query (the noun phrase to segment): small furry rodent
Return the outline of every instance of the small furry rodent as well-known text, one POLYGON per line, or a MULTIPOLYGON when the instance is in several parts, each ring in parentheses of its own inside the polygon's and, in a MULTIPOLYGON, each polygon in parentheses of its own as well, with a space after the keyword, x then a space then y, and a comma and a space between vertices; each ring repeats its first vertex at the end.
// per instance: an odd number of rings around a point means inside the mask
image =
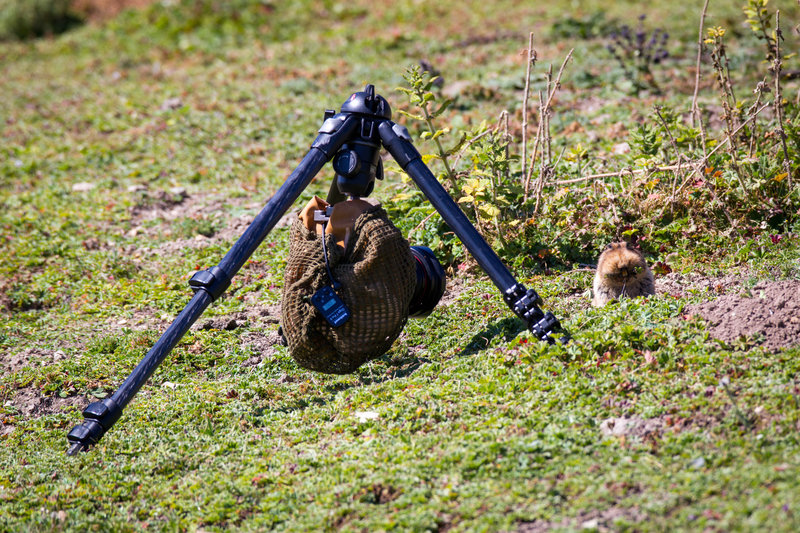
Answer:
POLYGON ((593 296, 592 305, 598 307, 603 306, 610 301, 618 298, 623 294, 628 297, 635 297, 655 294, 654 277, 642 254, 625 242, 612 242, 604 249, 599 258, 593 285, 593 296))

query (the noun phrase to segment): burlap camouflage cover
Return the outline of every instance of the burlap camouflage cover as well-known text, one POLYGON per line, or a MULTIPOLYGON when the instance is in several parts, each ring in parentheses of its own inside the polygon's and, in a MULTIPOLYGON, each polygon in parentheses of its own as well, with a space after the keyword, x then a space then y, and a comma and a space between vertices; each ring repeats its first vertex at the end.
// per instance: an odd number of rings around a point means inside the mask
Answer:
POLYGON ((344 325, 333 329, 309 300, 320 287, 331 283, 326 270, 321 240, 317 234, 307 229, 299 219, 292 225, 289 256, 285 270, 282 300, 282 327, 291 355, 301 367, 325 373, 340 374, 350 373, 364 363, 385 353, 402 331, 408 316, 408 309, 416 283, 415 262, 408 243, 378 205, 358 216, 346 249, 336 246, 333 235, 326 235, 326 245, 333 276, 343 285, 337 292, 353 315, 344 325))

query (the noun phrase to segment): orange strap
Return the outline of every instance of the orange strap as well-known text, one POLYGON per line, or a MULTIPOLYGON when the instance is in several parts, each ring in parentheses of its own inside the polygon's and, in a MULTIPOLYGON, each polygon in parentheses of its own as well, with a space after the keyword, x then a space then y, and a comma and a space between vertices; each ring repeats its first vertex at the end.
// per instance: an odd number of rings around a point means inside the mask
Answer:
MULTIPOLYGON (((374 205, 362 199, 355 199, 337 203, 333 207, 330 219, 326 229, 326 234, 333 234, 337 244, 346 249, 354 224, 358 217, 374 205)), ((318 210, 324 210, 329 204, 315 195, 301 212, 299 216, 303 222, 304 226, 310 231, 315 231, 318 235, 322 235, 322 224, 314 221, 314 212, 318 210)))

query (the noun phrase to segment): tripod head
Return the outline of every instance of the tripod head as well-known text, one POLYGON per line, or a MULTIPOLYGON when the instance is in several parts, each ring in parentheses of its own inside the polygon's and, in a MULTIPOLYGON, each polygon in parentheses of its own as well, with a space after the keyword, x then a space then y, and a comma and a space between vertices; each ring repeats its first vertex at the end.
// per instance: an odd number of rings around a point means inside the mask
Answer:
MULTIPOLYGON (((364 91, 353 93, 341 108, 340 115, 356 115, 360 120, 360 124, 352 138, 339 149, 332 159, 332 165, 336 175, 328 199, 330 203, 336 203, 347 197, 356 198, 370 195, 374 187, 374 179, 383 179, 383 165, 380 157, 381 141, 378 129, 379 123, 391 119, 391 109, 385 98, 376 94, 372 84, 366 86, 364 91)), ((335 115, 335 111, 329 110, 325 114, 325 120, 332 119, 335 115)))

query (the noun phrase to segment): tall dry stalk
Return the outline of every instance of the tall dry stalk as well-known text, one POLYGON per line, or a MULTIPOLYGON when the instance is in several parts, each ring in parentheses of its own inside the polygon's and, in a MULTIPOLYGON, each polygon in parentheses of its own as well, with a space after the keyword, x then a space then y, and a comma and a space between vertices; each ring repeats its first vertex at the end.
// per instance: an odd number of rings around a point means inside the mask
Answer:
POLYGON ((705 0, 701 15, 698 36, 698 46, 696 62, 695 84, 692 102, 691 115, 691 125, 693 128, 698 125, 700 132, 703 152, 706 153, 706 137, 702 119, 702 115, 698 105, 698 97, 701 74, 702 55, 704 42, 703 33, 704 25, 708 7, 710 0, 705 0))
POLYGON ((775 99, 774 97, 775 116, 778 126, 778 130, 782 146, 784 171, 787 176, 787 184, 790 191, 792 187, 791 165, 786 140, 787 136, 784 128, 783 107, 783 100, 780 82, 782 63, 780 43, 783 39, 780 23, 780 10, 776 11, 776 32, 774 42, 774 53, 773 66, 775 99))
MULTIPOLYGON (((529 110, 528 100, 530 92, 530 86, 531 72, 536 60, 536 53, 533 47, 533 31, 529 35, 529 44, 527 52, 526 73, 523 99, 522 122, 522 146, 521 169, 521 175, 525 177, 525 170, 527 159, 527 137, 529 110)), ((527 194, 527 185, 526 187, 526 196, 527 194)))
POLYGON ((549 127, 549 118, 552 111, 553 98, 560 87, 561 80, 567 64, 572 57, 574 49, 571 49, 563 61, 554 80, 551 64, 545 74, 546 84, 546 98, 540 91, 539 96, 539 120, 536 137, 532 153, 526 162, 528 170, 524 172, 524 199, 529 200, 531 191, 531 182, 534 168, 538 159, 540 163, 540 174, 535 187, 537 197, 536 212, 540 203, 541 191, 546 181, 547 168, 552 165, 552 140, 549 127), (540 158, 539 153, 540 147, 542 151, 540 158))

